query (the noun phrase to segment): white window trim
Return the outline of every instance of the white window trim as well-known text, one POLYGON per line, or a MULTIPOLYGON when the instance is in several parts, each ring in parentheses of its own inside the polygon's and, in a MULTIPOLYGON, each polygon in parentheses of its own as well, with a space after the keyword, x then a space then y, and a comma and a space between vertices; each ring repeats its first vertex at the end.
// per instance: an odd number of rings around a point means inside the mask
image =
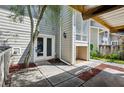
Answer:
POLYGON ((113 40, 112 42, 111 40, 111 46, 113 42, 116 43, 117 43, 117 46, 119 42, 117 40, 113 40))

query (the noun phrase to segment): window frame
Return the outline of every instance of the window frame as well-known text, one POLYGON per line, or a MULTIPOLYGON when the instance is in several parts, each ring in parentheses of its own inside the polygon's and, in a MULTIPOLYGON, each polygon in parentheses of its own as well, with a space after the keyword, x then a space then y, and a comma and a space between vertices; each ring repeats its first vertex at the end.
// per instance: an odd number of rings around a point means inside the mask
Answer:
POLYGON ((77 29, 76 26, 77 28, 76 23, 76 18, 79 12, 75 11, 74 14, 75 18, 74 16, 74 21, 75 31, 75 41, 80 42, 84 42, 88 42, 88 33, 86 34, 84 34, 83 29, 83 24, 84 26, 83 22, 83 18, 81 21, 81 28, 80 33, 77 33, 77 29), (77 36, 76 38, 77 35, 80 35, 80 40, 77 40, 77 36), (85 41, 83 39, 83 38, 85 35, 86 39, 85 41))
POLYGON ((111 45, 114 45, 112 43, 116 43, 116 45, 118 45, 118 41, 116 40, 112 41, 111 41, 111 45))

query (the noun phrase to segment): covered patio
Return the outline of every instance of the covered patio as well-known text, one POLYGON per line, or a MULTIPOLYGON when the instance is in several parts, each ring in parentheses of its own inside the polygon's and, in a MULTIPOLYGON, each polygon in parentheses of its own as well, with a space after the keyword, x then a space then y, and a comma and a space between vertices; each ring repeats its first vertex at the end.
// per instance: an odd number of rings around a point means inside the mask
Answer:
MULTIPOLYGON (((80 62, 74 65, 67 65, 65 64, 61 61, 57 59, 54 59, 52 60, 36 62, 36 66, 34 67, 23 69, 22 69, 19 71, 10 73, 11 77, 9 83, 8 81, 8 86, 13 87, 123 87, 124 85, 124 65, 117 64, 113 63, 108 63, 97 60, 92 60, 84 62, 80 62)), ((92 18, 107 28, 109 28, 111 32, 120 32, 124 31, 124 17, 123 19, 124 13, 124 6, 107 6, 101 5, 97 6, 75 5, 71 7, 81 12, 84 19, 85 20, 92 18)))
POLYGON ((110 32, 114 33, 119 32, 123 32, 124 30, 124 5, 71 5, 71 7, 82 13, 82 16, 84 20, 90 19, 90 18, 94 19, 94 20, 110 30, 110 32))

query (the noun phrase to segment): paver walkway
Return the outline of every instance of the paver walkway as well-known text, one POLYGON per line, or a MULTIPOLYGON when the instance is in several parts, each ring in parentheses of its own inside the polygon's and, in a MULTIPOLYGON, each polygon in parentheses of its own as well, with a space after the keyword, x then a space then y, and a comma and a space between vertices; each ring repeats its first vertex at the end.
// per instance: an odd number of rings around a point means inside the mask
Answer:
POLYGON ((124 83, 121 82, 124 82, 124 74, 123 72, 124 68, 119 67, 118 66, 116 70, 116 66, 112 67, 114 66, 107 65, 103 68, 103 65, 106 65, 100 62, 96 62, 98 61, 93 62, 93 61, 84 62, 77 64, 73 66, 71 64, 71 66, 61 63, 54 63, 46 61, 42 61, 44 62, 38 62, 36 63, 37 67, 33 68, 24 69, 13 74, 12 77, 11 83, 11 87, 19 87, 17 86, 24 87, 61 87, 81 87, 85 86, 89 87, 94 86, 92 87, 99 86, 124 86, 124 83), (118 83, 114 82, 116 79, 118 83), (116 73, 110 73, 114 71, 116 73), (120 72, 119 69, 122 69, 120 72), (114 75, 115 74, 117 75, 114 75))

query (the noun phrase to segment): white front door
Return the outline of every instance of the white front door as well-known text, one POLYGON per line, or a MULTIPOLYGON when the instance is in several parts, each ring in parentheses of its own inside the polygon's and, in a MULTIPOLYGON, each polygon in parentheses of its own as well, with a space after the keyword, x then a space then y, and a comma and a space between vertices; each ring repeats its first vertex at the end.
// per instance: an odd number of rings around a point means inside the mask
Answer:
POLYGON ((34 49, 35 54, 34 59, 35 61, 39 61, 51 59, 55 57, 55 36, 50 35, 46 35, 40 34, 37 38, 37 40, 35 42, 35 51, 34 49))

